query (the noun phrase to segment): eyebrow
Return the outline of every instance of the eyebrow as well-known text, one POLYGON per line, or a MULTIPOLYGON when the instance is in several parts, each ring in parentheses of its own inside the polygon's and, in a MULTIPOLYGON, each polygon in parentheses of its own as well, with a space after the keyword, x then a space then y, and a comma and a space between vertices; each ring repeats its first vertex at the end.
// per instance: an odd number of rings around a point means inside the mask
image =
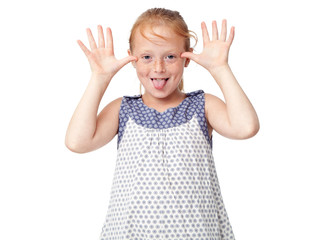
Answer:
MULTIPOLYGON (((164 53, 178 53, 178 54, 183 52, 184 51, 180 51, 176 49, 167 49, 169 50, 165 50, 164 53)), ((139 51, 139 54, 152 53, 153 51, 149 49, 143 49, 139 51)))

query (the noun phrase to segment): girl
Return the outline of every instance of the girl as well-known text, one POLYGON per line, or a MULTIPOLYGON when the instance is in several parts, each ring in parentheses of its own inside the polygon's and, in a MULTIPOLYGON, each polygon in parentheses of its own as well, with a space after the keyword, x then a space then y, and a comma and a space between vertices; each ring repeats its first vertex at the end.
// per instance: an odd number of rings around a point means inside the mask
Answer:
POLYGON ((118 61, 114 55, 111 29, 107 27, 106 44, 102 28, 98 26, 98 45, 94 40, 91 31, 87 29, 91 51, 79 40, 79 44, 89 61, 92 72, 92 76, 85 92, 71 119, 66 135, 66 145, 72 152, 83 153, 97 149, 110 142, 117 133, 117 159, 107 216, 101 234, 101 240, 125 239, 130 240, 173 239, 203 239, 207 240, 222 239, 235 239, 222 198, 212 153, 212 134, 213 129, 225 137, 236 139, 244 139, 252 137, 258 132, 259 124, 256 112, 235 78, 228 64, 228 53, 234 37, 234 27, 231 28, 228 40, 226 20, 223 20, 220 38, 217 31, 216 21, 212 21, 212 35, 210 39, 205 22, 201 24, 203 39, 203 52, 195 55, 190 47, 190 38, 194 36, 178 12, 159 8, 154 8, 146 11, 139 17, 131 30, 129 56, 118 61), (110 103, 97 115, 98 108, 102 97, 114 75, 128 62, 132 62, 138 77, 145 90, 144 94, 119 98, 110 103), (184 93, 182 76, 184 68, 188 66, 191 59, 209 71, 223 93, 225 102, 216 97, 201 90, 184 93))

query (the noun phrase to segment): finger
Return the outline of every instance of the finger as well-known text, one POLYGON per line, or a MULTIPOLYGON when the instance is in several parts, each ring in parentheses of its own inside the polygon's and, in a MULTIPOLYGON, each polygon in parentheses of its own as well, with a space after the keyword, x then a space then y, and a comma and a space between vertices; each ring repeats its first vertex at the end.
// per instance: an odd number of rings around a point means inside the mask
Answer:
POLYGON ((107 43, 106 47, 108 51, 109 50, 110 53, 114 54, 113 41, 112 32, 110 28, 107 28, 107 43))
POLYGON ((212 40, 218 40, 218 33, 217 24, 215 20, 213 21, 212 22, 212 40))
POLYGON ((77 40, 77 42, 80 47, 87 57, 90 55, 88 54, 91 54, 90 50, 79 40, 77 40))
POLYGON ((227 30, 227 23, 226 19, 223 19, 222 23, 222 27, 220 36, 220 40, 224 41, 226 40, 227 30))
POLYGON ((105 48, 105 42, 102 26, 100 25, 99 24, 98 29, 99 44, 100 49, 101 48, 105 48))
POLYGON ((208 43, 210 40, 207 28, 205 22, 202 22, 201 25, 202 33, 203 41, 203 45, 207 45, 205 44, 208 43))
POLYGON ((90 46, 91 50, 93 50, 97 48, 97 46, 91 31, 90 28, 87 28, 87 33, 90 46))
POLYGON ((137 61, 137 57, 133 56, 128 56, 120 60, 119 61, 120 68, 121 68, 130 62, 137 61))
POLYGON ((231 45, 233 41, 235 34, 235 27, 234 26, 232 27, 231 28, 229 37, 227 41, 229 45, 231 45))
POLYGON ((198 55, 191 52, 185 52, 180 55, 182 59, 183 58, 188 58, 196 62, 198 62, 198 55))

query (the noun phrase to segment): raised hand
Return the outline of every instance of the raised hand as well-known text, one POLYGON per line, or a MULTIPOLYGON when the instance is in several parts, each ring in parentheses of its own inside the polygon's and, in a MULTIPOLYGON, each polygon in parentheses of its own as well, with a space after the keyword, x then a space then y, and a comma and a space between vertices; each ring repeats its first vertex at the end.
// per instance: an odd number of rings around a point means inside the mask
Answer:
POLYGON ((129 56, 119 60, 115 58, 114 53, 112 33, 110 28, 107 28, 106 39, 106 44, 105 41, 102 26, 98 24, 98 47, 95 41, 91 31, 88 27, 87 33, 91 51, 79 40, 77 41, 80 47, 85 54, 88 59, 92 73, 107 77, 107 78, 111 79, 123 66, 132 61, 137 61, 136 57, 132 56, 129 56))
POLYGON ((183 52, 180 57, 189 58, 199 64, 205 68, 209 71, 212 72, 219 68, 219 67, 228 65, 228 56, 230 47, 233 41, 235 31, 233 26, 230 31, 229 37, 226 41, 227 35, 227 24, 225 18, 222 22, 222 28, 220 38, 218 36, 218 31, 216 21, 212 21, 212 41, 210 39, 206 25, 203 21, 201 24, 203 40, 203 51, 199 54, 195 54, 191 52, 183 52))

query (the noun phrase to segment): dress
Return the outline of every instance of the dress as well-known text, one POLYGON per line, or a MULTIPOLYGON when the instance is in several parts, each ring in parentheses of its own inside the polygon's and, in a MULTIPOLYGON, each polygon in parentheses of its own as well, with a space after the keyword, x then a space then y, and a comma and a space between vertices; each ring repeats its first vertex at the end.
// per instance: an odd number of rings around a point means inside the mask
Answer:
POLYGON ((212 140, 209 136, 204 107, 204 93, 202 89, 185 94, 188 96, 176 107, 170 108, 161 113, 145 105, 142 100, 141 95, 123 97, 121 104, 119 116, 119 125, 117 149, 117 159, 111 191, 107 215, 103 225, 100 240, 227 240, 235 239, 222 198, 212 153, 212 140))

